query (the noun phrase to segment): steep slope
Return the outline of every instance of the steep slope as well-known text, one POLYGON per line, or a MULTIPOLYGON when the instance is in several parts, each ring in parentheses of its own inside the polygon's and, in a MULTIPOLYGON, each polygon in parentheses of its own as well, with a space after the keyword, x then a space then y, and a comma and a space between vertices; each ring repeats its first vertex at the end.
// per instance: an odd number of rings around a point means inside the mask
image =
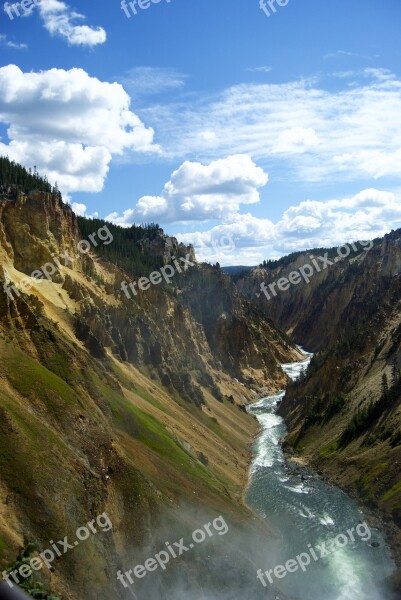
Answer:
MULTIPOLYGON (((246 402, 255 397, 261 387, 278 390, 285 383, 277 364, 295 359, 300 355, 287 339, 251 308, 220 269, 196 264, 171 284, 154 285, 132 299, 121 293, 121 282, 139 278, 149 265, 169 264, 170 252, 193 254, 159 231, 149 247, 148 231, 144 230, 140 249, 130 241, 130 233, 119 232, 138 259, 128 273, 110 251, 98 251, 92 242, 90 253, 76 252, 82 237, 76 216, 57 194, 3 188, 5 196, 0 201, 0 286, 0 331, 0 566, 5 568, 25 544, 33 542, 40 551, 49 547, 50 540, 74 537, 75 530, 106 510, 114 529, 91 537, 56 563, 54 571, 40 574, 47 586, 64 598, 133 597, 116 581, 116 570, 138 564, 144 547, 162 548, 166 520, 178 537, 202 524, 193 515, 224 514, 236 524, 253 519, 241 502, 249 461, 249 443, 258 425, 243 409, 246 402), (30 275, 47 264, 48 279, 30 275)), ((93 233, 107 242, 101 250, 112 247, 107 225, 93 222, 93 233)), ((189 585, 195 578, 188 558, 178 566, 187 573, 189 585)), ((173 569, 154 596, 164 598, 165 588, 173 579, 173 569)))
POLYGON ((393 546, 400 561, 401 557, 401 260, 401 229, 373 242, 371 250, 355 252, 347 259, 335 262, 319 274, 315 271, 308 284, 303 281, 267 301, 260 289, 261 282, 272 283, 311 262, 311 258, 325 253, 315 251, 284 260, 273 268, 257 269, 241 278, 237 287, 250 295, 258 293, 260 305, 268 315, 298 342, 316 353, 306 377, 297 384, 290 386, 280 409, 289 427, 288 443, 315 464, 335 482, 355 494, 368 505, 379 510, 386 520, 393 546))

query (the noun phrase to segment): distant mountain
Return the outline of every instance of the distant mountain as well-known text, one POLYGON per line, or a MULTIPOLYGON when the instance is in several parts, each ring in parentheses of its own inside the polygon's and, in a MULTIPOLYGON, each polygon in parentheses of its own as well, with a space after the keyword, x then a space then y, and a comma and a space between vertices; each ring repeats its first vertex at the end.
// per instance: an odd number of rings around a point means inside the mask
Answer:
POLYGON ((242 274, 252 269, 253 269, 253 267, 247 266, 225 266, 227 267, 222 267, 222 270, 226 273, 231 276, 234 275, 242 274))

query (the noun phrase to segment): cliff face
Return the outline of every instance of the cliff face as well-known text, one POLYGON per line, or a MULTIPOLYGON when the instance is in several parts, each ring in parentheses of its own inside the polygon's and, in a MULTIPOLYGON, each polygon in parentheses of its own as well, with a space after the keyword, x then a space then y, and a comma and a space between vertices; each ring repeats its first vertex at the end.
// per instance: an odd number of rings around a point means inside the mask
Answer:
MULTIPOLYGON (((219 269, 195 264, 170 286, 158 284, 130 299, 121 292, 121 282, 134 278, 93 247, 87 254, 78 251, 81 236, 75 214, 54 195, 33 192, 0 200, 0 565, 4 569, 24 544, 33 543, 41 550, 48 548, 50 540, 74 537, 75 530, 106 510, 114 526, 110 533, 94 536, 68 554, 48 575, 42 574, 48 587, 66 598, 133 597, 116 581, 116 569, 138 564, 141 548, 156 541, 164 518, 180 531, 188 515, 177 510, 185 500, 189 510, 228 514, 236 522, 250 518, 241 501, 249 460, 249 441, 258 428, 254 419, 243 411, 243 404, 257 396, 259 388, 279 389, 285 383, 277 363, 297 359, 298 353, 285 337, 257 313, 219 269), (30 276, 47 264, 48 277, 30 276)), ((166 237, 164 243, 151 243, 152 253, 159 244, 163 263, 166 258, 166 245, 176 251, 192 253, 166 237)), ((140 249, 132 244, 132 253, 146 253, 150 242, 145 239, 140 249)))
POLYGON ((388 282, 400 273, 401 250, 399 246, 399 235, 395 234, 395 238, 390 235, 383 239, 365 243, 365 248, 358 242, 349 246, 349 257, 341 259, 336 249, 320 249, 298 254, 293 260, 284 259, 266 268, 258 268, 248 272, 238 280, 237 287, 247 297, 256 301, 261 311, 280 327, 301 343, 307 345, 308 349, 315 352, 325 347, 338 337, 350 306, 355 306, 361 312, 365 312, 366 305, 376 295, 380 298, 388 282), (296 284, 284 284, 284 280, 288 280, 292 273, 296 284), (265 285, 266 295, 261 289, 261 283, 265 285), (280 284, 284 292, 276 284, 280 284))
MULTIPOLYGON (((306 377, 300 383, 290 386, 279 410, 288 423, 288 443, 316 464, 337 483, 373 507, 379 508, 392 530, 392 541, 399 558, 401 554, 401 380, 401 229, 375 242, 371 249, 337 262, 322 272, 314 274, 309 283, 294 285, 268 302, 264 296, 259 298, 260 305, 267 314, 299 343, 316 353, 306 377)), ((270 269, 258 269, 242 278, 238 285, 239 289, 250 295, 260 292, 260 281, 272 282, 311 261, 312 252, 298 257, 293 262, 270 269)))
POLYGON ((76 245, 79 240, 78 233, 77 220, 71 209, 49 193, 37 192, 31 192, 28 196, 24 194, 18 194, 16 199, 3 199, 0 204, 0 240, 2 248, 15 268, 23 273, 30 275, 36 268, 49 262, 54 262, 52 255, 61 249, 75 255, 77 254, 76 245))

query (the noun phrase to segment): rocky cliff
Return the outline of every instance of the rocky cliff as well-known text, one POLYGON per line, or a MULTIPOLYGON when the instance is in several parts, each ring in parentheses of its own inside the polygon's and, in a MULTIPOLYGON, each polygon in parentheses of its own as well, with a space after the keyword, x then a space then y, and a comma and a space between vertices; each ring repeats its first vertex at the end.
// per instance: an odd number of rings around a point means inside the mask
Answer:
MULTIPOLYGON (((121 283, 136 280, 145 273, 124 270, 120 261, 104 250, 112 247, 106 223, 92 225, 97 237, 87 236, 91 223, 85 225, 85 237, 74 214, 56 193, 34 192, 9 194, 0 200, 0 565, 4 569, 24 546, 31 543, 40 551, 49 547, 50 540, 74 537, 75 530, 106 510, 114 526, 111 532, 92 537, 55 564, 54 569, 38 574, 45 585, 64 599, 124 598, 133 596, 116 581, 116 570, 137 564, 145 547, 156 546, 167 521, 178 539, 204 514, 224 514, 236 524, 254 520, 241 503, 250 456, 249 445, 258 425, 244 410, 244 405, 263 389, 276 390, 285 382, 277 364, 300 356, 292 343, 242 297, 229 278, 217 268, 196 263, 170 284, 155 285, 131 298, 122 293, 121 283)), ((170 250, 193 257, 191 249, 185 249, 159 231, 156 243, 144 229, 142 243, 132 243, 129 230, 120 232, 136 265, 169 264, 170 250)), ((154 587, 138 586, 137 597, 168 597, 166 591, 185 571, 191 593, 191 561, 186 560, 154 587)), ((244 578, 244 569, 238 569, 238 577, 244 578)))

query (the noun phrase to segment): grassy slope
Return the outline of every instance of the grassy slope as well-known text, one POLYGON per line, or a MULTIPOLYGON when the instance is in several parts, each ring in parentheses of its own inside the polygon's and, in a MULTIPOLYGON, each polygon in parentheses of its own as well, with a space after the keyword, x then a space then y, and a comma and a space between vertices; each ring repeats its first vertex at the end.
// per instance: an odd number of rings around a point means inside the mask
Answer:
MULTIPOLYGON (((1 405, 0 438, 0 466, 2 485, 0 531, 2 542, 0 549, 3 565, 12 558, 23 541, 33 541, 41 548, 47 547, 49 540, 68 533, 72 536, 74 528, 87 522, 89 515, 99 514, 106 508, 113 516, 113 523, 126 534, 118 541, 122 548, 129 539, 143 544, 148 533, 143 526, 147 519, 156 519, 162 504, 189 497, 215 510, 245 515, 246 511, 235 507, 227 493, 239 496, 239 482, 243 477, 247 456, 246 440, 255 428, 249 418, 228 403, 221 411, 218 425, 211 419, 214 431, 208 431, 204 417, 197 419, 195 414, 180 414, 180 407, 152 382, 147 382, 144 376, 129 372, 130 368, 122 364, 124 391, 116 391, 116 386, 101 380, 101 373, 93 374, 88 370, 89 381, 81 380, 83 387, 91 387, 91 398, 65 381, 21 351, 14 344, 1 341, 0 346, 1 405), (209 452, 211 437, 230 440, 230 455, 225 458, 231 461, 233 453, 243 457, 240 468, 233 464, 225 470, 207 467, 199 461, 195 453, 186 450, 163 422, 165 416, 167 423, 179 425, 181 437, 192 440, 191 428, 196 427, 199 431, 193 442, 198 451, 209 452), (139 522, 134 514, 143 509, 149 516, 139 522), (117 496, 123 505, 118 510, 117 496), (222 414, 227 411, 227 424, 222 414)), ((93 558, 100 572, 107 566, 99 554, 95 539, 87 541, 85 554, 78 550, 65 564, 54 587, 65 592, 72 576, 76 585, 85 587, 84 574, 89 567, 93 570, 93 558)))

